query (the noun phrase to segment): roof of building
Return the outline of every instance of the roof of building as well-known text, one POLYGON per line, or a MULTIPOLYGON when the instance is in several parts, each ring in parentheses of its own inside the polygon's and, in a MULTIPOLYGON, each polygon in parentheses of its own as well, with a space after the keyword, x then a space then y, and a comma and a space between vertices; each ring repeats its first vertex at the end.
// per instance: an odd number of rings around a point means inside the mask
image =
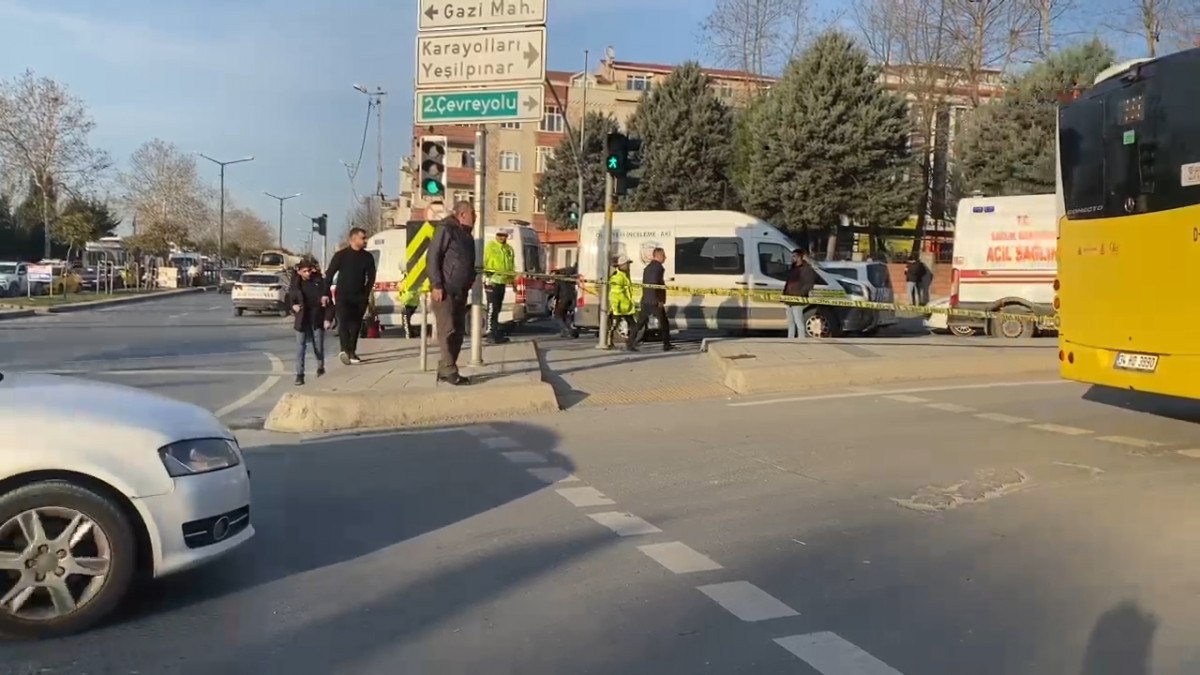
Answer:
POLYGON ((546 72, 546 78, 552 82, 569 83, 572 78, 579 73, 570 71, 548 70, 546 72))
MULTIPOLYGON (((702 66, 701 69, 707 76, 720 78, 754 80, 772 82, 778 79, 774 77, 758 75, 745 71, 714 68, 702 66)), ((678 67, 674 65, 634 62, 613 60, 611 63, 613 68, 627 70, 639 70, 648 72, 669 73, 678 67)))

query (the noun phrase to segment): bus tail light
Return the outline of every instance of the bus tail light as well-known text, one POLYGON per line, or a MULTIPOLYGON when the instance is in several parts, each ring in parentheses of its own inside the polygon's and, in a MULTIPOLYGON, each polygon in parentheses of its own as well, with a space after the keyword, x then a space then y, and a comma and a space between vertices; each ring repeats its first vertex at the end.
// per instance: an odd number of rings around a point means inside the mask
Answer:
POLYGON ((1053 306, 1056 311, 1059 310, 1060 306, 1060 301, 1058 297, 1056 296, 1053 301, 1053 306))
POLYGON ((1074 360, 1074 356, 1073 352, 1069 352, 1067 356, 1067 359, 1069 364, 1073 364, 1075 359, 1074 360))
POLYGON ((960 277, 960 271, 957 267, 952 270, 949 307, 957 307, 959 299, 960 277))
POLYGON ((1059 279, 1056 278, 1053 283, 1053 290, 1056 292, 1060 290, 1060 283, 1059 279))
POLYGON ((1058 355, 1060 362, 1064 360, 1064 352, 1063 350, 1059 350, 1058 355))

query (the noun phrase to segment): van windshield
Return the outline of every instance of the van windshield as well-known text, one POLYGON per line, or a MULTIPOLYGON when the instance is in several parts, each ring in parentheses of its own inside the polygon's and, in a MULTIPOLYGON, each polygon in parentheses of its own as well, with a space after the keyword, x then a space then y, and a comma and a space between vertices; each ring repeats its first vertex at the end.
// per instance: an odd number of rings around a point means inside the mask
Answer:
POLYGON ((16 274, 16 265, 12 264, 0 263, 0 274, 16 274))

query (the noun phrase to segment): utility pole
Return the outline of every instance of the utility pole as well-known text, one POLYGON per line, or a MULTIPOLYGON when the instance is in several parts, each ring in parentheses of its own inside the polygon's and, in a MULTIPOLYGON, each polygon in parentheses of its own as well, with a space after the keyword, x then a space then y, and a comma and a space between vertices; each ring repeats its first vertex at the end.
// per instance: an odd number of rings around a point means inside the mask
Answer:
POLYGON ((220 206, 219 225, 218 248, 218 258, 221 268, 224 268, 224 256, 225 204, 225 167, 232 164, 253 161, 255 157, 249 156, 239 159, 228 161, 220 161, 206 155, 196 152, 197 155, 218 165, 220 169, 220 206))
MULTIPOLYGON (((485 245, 484 224, 487 200, 485 195, 487 156, 487 126, 480 124, 476 132, 475 192, 476 196, 476 218, 474 227, 475 249, 475 269, 483 269, 483 254, 485 245)), ((483 365, 483 341, 484 319, 483 292, 483 275, 478 273, 472 290, 471 325, 470 329, 471 341, 471 353, 470 364, 474 366, 483 365)))
POLYGON ((379 221, 376 229, 383 230, 383 206, 384 202, 383 181, 383 143, 382 110, 382 97, 388 94, 377 86, 374 92, 368 90, 360 84, 355 84, 354 89, 369 97, 369 105, 374 106, 376 112, 377 132, 377 177, 375 195, 378 202, 379 214, 379 221))
POLYGON ((600 302, 599 333, 597 348, 605 350, 611 349, 610 334, 610 312, 608 288, 607 283, 611 276, 612 253, 611 249, 612 237, 612 226, 614 205, 615 177, 606 173, 605 180, 605 215, 603 224, 601 248, 603 259, 603 263, 600 267, 604 272, 599 289, 600 302))
POLYGON ((587 92, 589 80, 588 76, 589 60, 589 50, 584 50, 583 88, 581 100, 581 109, 579 139, 579 160, 576 164, 578 173, 577 212, 577 222, 579 225, 586 210, 584 201, 585 197, 583 164, 585 155, 585 133, 587 109, 587 92))
POLYGON ((301 196, 302 192, 287 196, 278 196, 264 191, 264 194, 279 201, 279 219, 278 223, 279 243, 280 248, 284 250, 283 233, 283 203, 287 200, 301 196))

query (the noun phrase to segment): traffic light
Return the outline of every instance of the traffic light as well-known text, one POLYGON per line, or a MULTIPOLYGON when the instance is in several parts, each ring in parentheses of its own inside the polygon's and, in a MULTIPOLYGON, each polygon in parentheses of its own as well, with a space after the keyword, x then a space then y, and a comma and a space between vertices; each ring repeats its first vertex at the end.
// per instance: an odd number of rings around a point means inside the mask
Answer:
POLYGON ((327 215, 323 213, 320 217, 312 218, 313 227, 313 231, 324 237, 327 235, 327 215))
POLYGON ((419 179, 421 195, 427 198, 444 198, 445 192, 445 163, 447 140, 445 136, 422 137, 421 144, 421 152, 422 156, 419 179))
POLYGON ((606 154, 605 167, 608 174, 618 178, 625 176, 628 170, 628 150, 629 138, 623 133, 608 133, 606 140, 606 154))
POLYGON ((570 224, 578 226, 580 216, 579 211, 579 205, 573 201, 569 213, 569 220, 570 224))
POLYGON ((625 173, 617 178, 616 185, 616 195, 621 196, 625 195, 637 188, 641 179, 642 143, 641 139, 625 138, 625 173))

